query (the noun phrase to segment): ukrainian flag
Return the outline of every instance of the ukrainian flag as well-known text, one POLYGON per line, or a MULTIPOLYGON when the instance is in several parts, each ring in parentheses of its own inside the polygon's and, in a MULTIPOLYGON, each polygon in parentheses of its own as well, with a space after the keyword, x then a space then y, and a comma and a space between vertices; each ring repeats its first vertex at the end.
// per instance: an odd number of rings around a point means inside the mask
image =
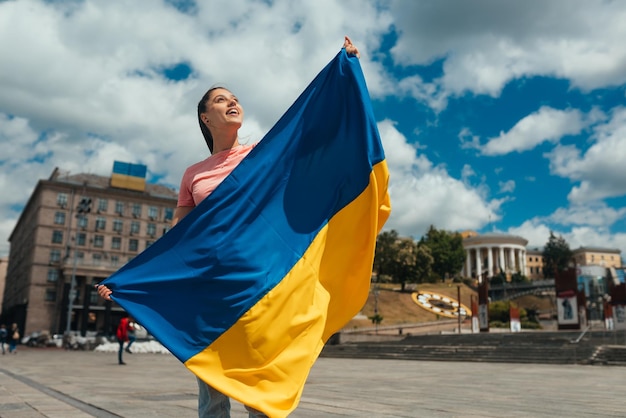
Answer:
POLYGON ((390 212, 390 200, 387 192, 388 172, 368 92, 358 59, 350 56, 343 50, 325 67, 271 130, 216 190, 164 236, 104 282, 113 292, 113 298, 195 374, 221 392, 272 417, 284 417, 296 408, 309 372, 328 338, 343 327, 363 306, 368 296, 376 239, 390 212))

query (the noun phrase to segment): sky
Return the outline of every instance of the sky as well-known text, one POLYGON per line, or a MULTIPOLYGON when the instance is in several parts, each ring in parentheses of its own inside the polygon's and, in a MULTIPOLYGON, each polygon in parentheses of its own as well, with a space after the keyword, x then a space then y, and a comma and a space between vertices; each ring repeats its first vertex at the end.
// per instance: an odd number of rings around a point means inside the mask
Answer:
POLYGON ((392 214, 384 229, 419 240, 431 225, 443 230, 514 234, 529 240, 528 248, 542 248, 552 232, 565 238, 571 248, 586 247, 616 248, 626 252, 626 2, 615 0, 377 0, 213 0, 209 1, 177 0, 48 0, 0 1, 0 256, 9 255, 8 239, 38 180, 47 179, 56 167, 65 172, 110 175, 114 160, 148 165, 147 181, 177 188, 186 167, 209 156, 197 123, 196 106, 206 89, 219 84, 236 93, 247 115, 239 134, 243 143, 258 142, 320 71, 339 52, 346 34, 357 45, 389 167, 392 214))

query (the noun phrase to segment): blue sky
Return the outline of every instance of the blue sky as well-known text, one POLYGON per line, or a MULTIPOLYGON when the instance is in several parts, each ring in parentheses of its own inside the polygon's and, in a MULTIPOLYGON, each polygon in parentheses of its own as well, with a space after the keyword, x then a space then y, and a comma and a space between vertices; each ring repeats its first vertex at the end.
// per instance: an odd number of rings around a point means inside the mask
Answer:
POLYGON ((419 239, 431 224, 443 230, 511 233, 528 239, 530 248, 544 246, 551 230, 565 238, 572 248, 592 246, 626 249, 626 42, 626 2, 597 0, 508 1, 504 0, 388 1, 346 0, 162 2, 99 1, 53 1, 19 0, 0 2, 0 143, 5 146, 0 156, 0 256, 9 254, 8 238, 38 179, 48 178, 55 167, 70 173, 88 172, 110 176, 113 160, 147 164, 149 180, 177 188, 184 168, 208 155, 195 118, 195 105, 206 89, 216 84, 226 85, 239 97, 247 116, 240 133, 244 142, 258 142, 320 70, 338 52, 347 33, 361 51, 361 61, 375 109, 391 175, 392 215, 385 228, 419 239))

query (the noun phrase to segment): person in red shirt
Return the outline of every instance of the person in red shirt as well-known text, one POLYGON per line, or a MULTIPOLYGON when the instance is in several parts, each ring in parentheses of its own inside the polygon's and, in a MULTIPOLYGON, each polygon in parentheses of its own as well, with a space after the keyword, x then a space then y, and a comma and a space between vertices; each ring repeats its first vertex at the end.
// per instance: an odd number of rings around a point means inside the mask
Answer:
POLYGON ((116 333, 116 336, 119 344, 118 361, 119 365, 123 365, 127 364, 123 361, 124 342, 129 341, 129 331, 132 331, 132 327, 130 323, 131 322, 129 317, 125 317, 120 320, 116 333))

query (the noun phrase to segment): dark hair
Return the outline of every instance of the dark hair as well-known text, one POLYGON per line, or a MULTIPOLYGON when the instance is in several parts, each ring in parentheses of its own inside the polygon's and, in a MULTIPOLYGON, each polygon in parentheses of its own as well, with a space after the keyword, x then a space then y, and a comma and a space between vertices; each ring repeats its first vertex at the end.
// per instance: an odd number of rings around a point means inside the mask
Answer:
POLYGON ((220 86, 216 86, 209 89, 203 96, 199 102, 197 111, 198 115, 198 120, 200 127, 202 133, 204 137, 208 147, 212 154, 214 146, 212 134, 201 118, 201 114, 206 111, 206 104, 209 99, 212 92, 217 89, 226 89, 220 86))

